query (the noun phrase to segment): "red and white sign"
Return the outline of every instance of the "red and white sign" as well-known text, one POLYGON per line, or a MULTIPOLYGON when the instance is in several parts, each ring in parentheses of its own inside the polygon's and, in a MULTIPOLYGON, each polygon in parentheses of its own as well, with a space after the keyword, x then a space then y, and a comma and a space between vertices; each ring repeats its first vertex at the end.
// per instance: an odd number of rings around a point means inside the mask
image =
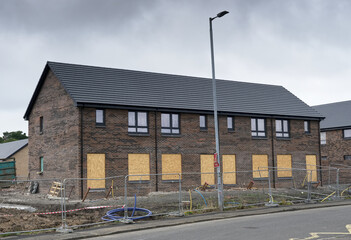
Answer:
POLYGON ((214 165, 215 169, 217 167, 219 167, 218 159, 218 155, 216 152, 214 155, 214 165))

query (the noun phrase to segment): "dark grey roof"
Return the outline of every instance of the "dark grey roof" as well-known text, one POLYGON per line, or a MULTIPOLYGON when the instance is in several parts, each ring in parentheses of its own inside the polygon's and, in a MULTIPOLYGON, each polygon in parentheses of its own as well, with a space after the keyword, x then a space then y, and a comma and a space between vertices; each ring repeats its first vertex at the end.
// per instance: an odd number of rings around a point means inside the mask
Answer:
POLYGON ((325 118, 321 123, 320 125, 322 130, 325 129, 340 128, 351 127, 351 101, 342 101, 344 102, 339 102, 321 105, 315 106, 312 107, 314 108, 323 115, 325 116, 325 118))
MULTIPOLYGON (((213 111, 212 88, 212 84, 211 79, 167 74, 98 67, 52 62, 48 62, 46 68, 50 68, 62 83, 67 92, 70 94, 76 105, 85 104, 99 104, 114 105, 134 107, 144 107, 186 110, 205 111, 213 111)), ((217 80, 218 111, 221 112, 243 114, 257 114, 286 116, 308 118, 323 118, 320 114, 299 99, 287 90, 280 86, 249 83, 235 81, 217 80)), ((40 87, 40 82, 24 117, 27 119, 40 87)))
POLYGON ((22 140, 21 140, 5 143, 0 144, 0 159, 6 159, 10 157, 14 154, 20 150, 28 144, 28 139, 24 139, 22 140))

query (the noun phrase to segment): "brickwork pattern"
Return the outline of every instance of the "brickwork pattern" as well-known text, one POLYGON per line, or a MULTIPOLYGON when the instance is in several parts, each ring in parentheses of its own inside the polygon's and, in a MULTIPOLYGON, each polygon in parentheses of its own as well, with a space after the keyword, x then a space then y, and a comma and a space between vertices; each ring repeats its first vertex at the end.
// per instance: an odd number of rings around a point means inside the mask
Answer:
MULTIPOLYGON (((95 108, 83 107, 79 108, 75 107, 73 101, 53 74, 50 71, 30 115, 29 124, 29 136, 30 162, 29 167, 31 175, 40 178, 57 177, 62 179, 68 177, 81 177, 81 161, 80 148, 82 144, 83 179, 87 177, 87 154, 105 154, 105 167, 106 177, 128 175, 128 154, 150 154, 150 174, 161 173, 162 165, 162 154, 182 154, 182 172, 201 172, 200 155, 215 153, 215 145, 213 115, 207 115, 208 130, 201 130, 199 126, 199 114, 189 113, 180 113, 180 135, 168 136, 161 133, 161 112, 148 112, 148 134, 128 134, 128 110, 110 108, 105 110, 105 126, 97 126, 95 122, 95 108), (44 175, 38 175, 40 155, 44 157, 44 175), (42 115, 44 120, 44 133, 39 133, 39 120, 42 115), (82 135, 82 143, 80 141, 82 135)), ((251 117, 239 116, 234 117, 235 130, 231 132, 227 130, 227 116, 219 116, 220 154, 236 155, 236 171, 252 171, 252 154, 263 154, 268 156, 268 163, 269 167, 276 167, 276 154, 292 154, 292 167, 299 168, 305 168, 305 156, 309 154, 316 155, 319 160, 319 121, 311 121, 311 133, 304 133, 304 120, 290 120, 290 138, 282 140, 275 137, 275 119, 266 118, 266 137, 261 139, 255 139, 251 137, 251 117)), ((168 184, 162 184, 161 176, 152 175, 150 181, 143 183, 153 187, 147 187, 148 191, 156 191, 177 190, 178 185, 174 183, 174 189, 168 184)), ((199 186, 201 182, 199 174, 184 176, 183 183, 191 188, 195 186, 199 186)), ((252 173, 239 173, 237 177, 237 186, 246 186, 252 179, 252 173)), ((73 194, 79 196, 83 195, 78 183, 73 194)), ((141 190, 140 184, 130 183, 128 187, 141 190)), ((114 183, 119 186, 119 194, 122 194, 124 182, 114 183)), ((113 180, 106 180, 106 188, 111 186, 113 180)), ((83 181, 83 192, 87 189, 86 181, 83 181)), ((256 185, 261 184, 257 181, 256 185)))
MULTIPOLYGON (((40 179, 57 178, 61 179, 68 178, 78 178, 80 170, 79 133, 79 110, 74 105, 73 101, 51 71, 50 70, 46 78, 29 117, 29 141, 28 145, 29 151, 29 170, 31 179, 40 179), (40 170, 40 157, 44 157, 44 173, 38 174, 40 170), (40 117, 43 117, 43 132, 40 134, 40 117)), ((40 186, 40 191, 46 191, 52 185, 49 182, 48 186, 40 186)), ((78 194, 79 187, 75 187, 75 193, 78 194)))
MULTIPOLYGON (((326 131, 326 144, 321 145, 321 155, 328 158, 326 160, 322 160, 322 165, 326 167, 346 168, 351 167, 351 160, 344 160, 344 155, 351 155, 351 139, 347 139, 343 138, 343 130, 336 130, 326 131)), ((347 183, 351 176, 348 172, 350 171, 340 171, 340 183, 347 183)), ((336 178, 334 170, 332 175, 331 173, 331 178, 334 179, 336 178)))

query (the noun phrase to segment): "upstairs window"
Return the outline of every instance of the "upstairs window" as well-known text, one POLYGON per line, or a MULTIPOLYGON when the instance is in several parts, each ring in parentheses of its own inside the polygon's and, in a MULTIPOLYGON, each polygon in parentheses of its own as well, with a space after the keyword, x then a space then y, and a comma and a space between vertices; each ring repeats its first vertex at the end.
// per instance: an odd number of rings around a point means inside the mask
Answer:
POLYGON ((40 124, 39 129, 40 134, 44 133, 43 132, 43 118, 41 115, 40 119, 40 123, 38 124, 40 124))
POLYGON ((162 113, 161 116, 161 133, 166 134, 176 134, 174 135, 180 134, 179 114, 167 113, 162 113))
POLYGON ((344 131, 343 129, 343 134, 344 138, 351 138, 351 129, 345 129, 344 131))
POLYGON ((207 120, 206 115, 201 115, 199 116, 200 130, 207 130, 207 120))
POLYGON ((304 132, 306 133, 310 133, 310 121, 304 121, 304 132))
POLYGON ((290 137, 289 130, 289 121, 287 120, 276 120, 276 137, 281 138, 288 138, 290 137))
POLYGON ((131 133, 148 133, 148 117, 147 112, 141 112, 129 111, 128 114, 128 132, 131 133))
POLYGON ((252 118, 251 121, 251 133, 252 137, 266 137, 265 120, 266 119, 258 118, 252 118))
POLYGON ((319 142, 323 145, 327 144, 326 143, 326 132, 321 132, 320 135, 320 141, 322 142, 319 142))
POLYGON ((344 160, 351 160, 351 155, 344 155, 344 160))
POLYGON ((227 118, 227 127, 228 131, 234 131, 234 118, 235 117, 229 116, 227 118))
POLYGON ((96 125, 100 126, 104 126, 105 124, 105 114, 104 110, 100 109, 96 109, 96 125))

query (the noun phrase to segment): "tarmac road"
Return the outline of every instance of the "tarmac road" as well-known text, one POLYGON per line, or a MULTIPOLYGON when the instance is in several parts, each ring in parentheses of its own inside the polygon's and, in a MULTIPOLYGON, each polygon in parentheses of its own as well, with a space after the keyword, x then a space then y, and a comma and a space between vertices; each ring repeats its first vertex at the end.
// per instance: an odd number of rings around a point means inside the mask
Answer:
POLYGON ((327 208, 309 209, 301 211, 287 212, 252 216, 248 216, 195 223, 186 224, 182 225, 122 233, 106 236, 100 236, 97 238, 89 238, 103 240, 116 239, 161 240, 167 239, 168 240, 179 239, 184 240, 188 239, 197 240, 213 239, 228 240, 238 239, 242 240, 281 240, 285 239, 289 240, 308 239, 351 239, 351 206, 337 206, 327 208))

